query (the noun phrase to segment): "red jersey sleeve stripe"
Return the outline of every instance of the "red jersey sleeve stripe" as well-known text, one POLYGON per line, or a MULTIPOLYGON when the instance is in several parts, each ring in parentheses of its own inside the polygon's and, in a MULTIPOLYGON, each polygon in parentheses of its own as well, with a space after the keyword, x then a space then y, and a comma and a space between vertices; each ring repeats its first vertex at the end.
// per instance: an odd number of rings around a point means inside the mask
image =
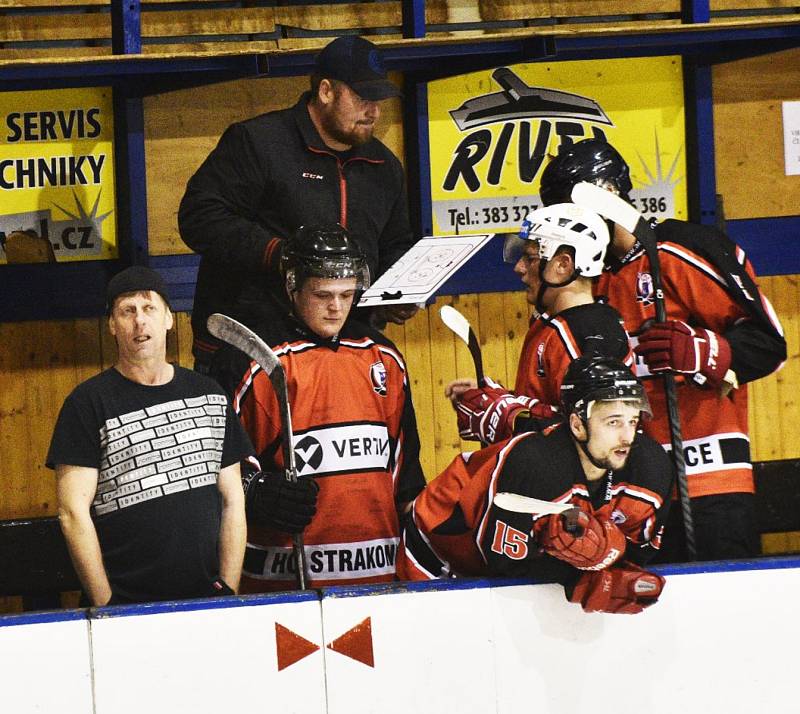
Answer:
POLYGON ((235 390, 232 405, 234 412, 238 417, 241 413, 241 404, 245 398, 251 386, 256 375, 261 369, 260 365, 254 361, 252 361, 249 368, 243 377, 241 381, 235 390))
POLYGON ((573 360, 580 356, 581 352, 575 339, 566 321, 561 318, 555 317, 549 323, 557 332, 568 353, 573 360))

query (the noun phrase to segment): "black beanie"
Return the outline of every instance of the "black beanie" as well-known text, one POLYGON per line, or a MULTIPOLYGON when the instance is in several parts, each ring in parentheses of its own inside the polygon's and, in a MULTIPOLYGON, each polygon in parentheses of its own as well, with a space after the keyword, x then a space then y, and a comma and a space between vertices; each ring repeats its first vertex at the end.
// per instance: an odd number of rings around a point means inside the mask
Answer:
POLYGON ((127 268, 113 277, 108 284, 106 298, 106 311, 110 314, 116 299, 123 294, 145 291, 152 291, 158 293, 169 307, 169 300, 166 285, 159 273, 148 267, 139 265, 135 265, 127 268))

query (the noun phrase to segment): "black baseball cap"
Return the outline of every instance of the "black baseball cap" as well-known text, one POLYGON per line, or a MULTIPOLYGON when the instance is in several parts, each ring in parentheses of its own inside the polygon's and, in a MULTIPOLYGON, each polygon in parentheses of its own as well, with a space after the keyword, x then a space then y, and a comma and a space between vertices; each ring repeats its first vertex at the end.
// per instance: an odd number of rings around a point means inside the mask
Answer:
POLYGON ((402 96, 400 89, 388 80, 381 51, 371 42, 357 35, 345 35, 337 38, 331 42, 317 55, 314 74, 321 78, 334 79, 344 82, 362 98, 371 101, 378 101, 393 97, 402 96))
POLYGON ((169 298, 165 283, 159 273, 147 266, 135 265, 127 268, 113 277, 108 283, 106 295, 106 311, 110 315, 116 299, 125 294, 143 291, 152 291, 158 293, 169 307, 169 298))

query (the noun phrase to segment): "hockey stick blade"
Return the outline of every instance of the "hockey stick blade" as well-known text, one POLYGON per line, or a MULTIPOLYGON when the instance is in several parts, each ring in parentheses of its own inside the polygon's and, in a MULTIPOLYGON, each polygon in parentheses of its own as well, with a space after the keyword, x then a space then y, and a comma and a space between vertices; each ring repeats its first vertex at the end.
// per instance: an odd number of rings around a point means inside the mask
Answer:
MULTIPOLYGON (((228 316, 220 313, 214 313, 207 318, 207 328, 213 336, 237 348, 257 363, 268 375, 278 400, 282 423, 282 448, 287 479, 291 481, 297 481, 297 475, 291 416, 285 372, 277 356, 270 347, 249 328, 243 324, 228 316)), ((299 590, 305 590, 308 582, 306 561, 302 534, 294 534, 292 538, 293 542, 293 550, 297 564, 296 574, 299 590)))
POLYGON ((493 503, 501 509, 512 512, 537 515, 560 514, 575 508, 575 504, 566 504, 556 503, 508 492, 498 492, 493 499, 493 503))
POLYGON ((645 220, 643 216, 632 206, 623 199, 611 192, 596 185, 585 182, 574 185, 571 194, 572 201, 593 211, 601 216, 618 224, 630 232, 634 234, 640 220, 645 220))
POLYGON ((481 387, 485 385, 485 380, 483 371, 481 350, 476 336, 467 319, 457 310, 451 306, 445 305, 440 308, 440 316, 445 325, 459 337, 467 346, 471 354, 475 368, 478 384, 481 387))
POLYGON ((280 367, 280 361, 272 350, 248 327, 228 316, 220 313, 214 313, 207 318, 207 328, 212 335, 223 341, 236 347, 257 363, 271 376, 276 367, 280 367))

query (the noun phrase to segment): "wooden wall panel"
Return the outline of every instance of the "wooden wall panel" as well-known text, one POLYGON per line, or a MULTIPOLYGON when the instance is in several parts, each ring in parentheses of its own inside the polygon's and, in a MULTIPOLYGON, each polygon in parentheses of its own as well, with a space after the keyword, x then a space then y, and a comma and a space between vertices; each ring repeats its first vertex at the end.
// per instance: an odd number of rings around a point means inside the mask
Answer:
POLYGON ((761 278, 759 282, 765 295, 769 298, 781 320, 786 335, 788 359, 781 371, 750 385, 750 413, 752 456, 754 460, 800 459, 800 440, 797 436, 797 426, 800 422, 800 279, 796 276, 777 276, 766 279, 761 278))
POLYGON ((737 10, 771 9, 778 8, 796 8, 798 5, 796 0, 710 0, 710 8, 712 12, 720 11, 737 10))
POLYGON ((344 3, 338 4, 333 7, 320 4, 296 5, 275 7, 275 23, 286 27, 319 30, 337 30, 399 26, 402 22, 401 2, 344 3))
POLYGON ((143 38, 189 36, 272 33, 275 29, 274 8, 262 7, 229 8, 228 9, 157 11, 141 11, 141 32, 143 38))
POLYGON ((800 211, 800 176, 784 176, 781 102, 785 100, 800 100, 800 50, 796 49, 714 66, 713 75, 714 119, 717 190, 723 197, 726 219, 797 215, 800 211))
POLYGON ((0 422, 0 519, 55 514, 53 473, 43 466, 52 430, 64 399, 76 384, 95 373, 100 360, 100 348, 96 320, 14 323, 0 324, 0 422))
POLYGON ((553 17, 565 17, 629 15, 651 13, 680 13, 680 0, 630 0, 622 3, 617 0, 553 0, 551 4, 553 17))
POLYGON ((46 39, 71 40, 99 40, 111 38, 111 28, 110 15, 106 13, 91 12, 85 13, 42 15, 0 15, 0 42, 11 42, 34 41, 46 39))

